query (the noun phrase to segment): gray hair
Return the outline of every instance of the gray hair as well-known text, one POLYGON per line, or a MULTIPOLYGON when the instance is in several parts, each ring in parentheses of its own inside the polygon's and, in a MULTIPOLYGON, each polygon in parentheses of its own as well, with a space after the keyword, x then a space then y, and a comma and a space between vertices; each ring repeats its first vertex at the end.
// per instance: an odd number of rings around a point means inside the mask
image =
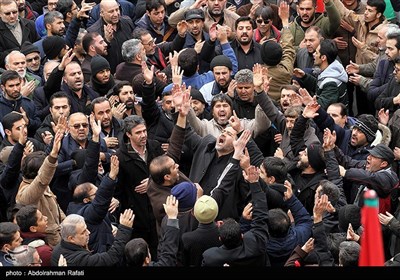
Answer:
POLYGON ((122 53, 123 59, 127 62, 132 62, 137 54, 139 54, 141 50, 141 45, 140 47, 141 41, 137 39, 131 39, 126 41, 122 44, 122 53))
POLYGON ((11 56, 17 54, 23 55, 25 58, 25 55, 19 51, 18 50, 14 50, 12 51, 6 56, 4 60, 5 64, 5 65, 9 65, 9 61, 11 56))
POLYGON ((344 241, 340 243, 339 248, 339 265, 346 266, 358 266, 358 262, 360 251, 360 246, 357 242, 353 241, 344 241))
POLYGON ((390 34, 398 34, 400 33, 400 29, 398 25, 397 24, 389 23, 391 24, 387 24, 387 28, 386 37, 390 34))
POLYGON ((146 125, 145 121, 142 117, 135 115, 131 115, 127 117, 123 120, 123 123, 124 131, 130 133, 132 129, 136 127, 136 126, 141 124, 146 125))
POLYGON ((51 11, 47 13, 46 13, 44 17, 44 22, 45 26, 54 22, 56 18, 60 19, 64 19, 64 16, 58 11, 51 11))
POLYGON ((75 214, 70 214, 65 218, 61 224, 61 238, 65 241, 67 241, 68 237, 71 236, 75 236, 77 233, 76 226, 79 224, 85 224, 85 221, 83 217, 79 215, 75 214))
POLYGON ((14 266, 28 266, 34 263, 35 262, 34 257, 34 253, 37 252, 36 248, 31 246, 25 245, 20 245, 13 250, 9 252, 12 259, 12 262, 14 266))
POLYGON ((253 84, 253 73, 251 70, 247 69, 242 69, 235 74, 234 78, 238 84, 241 83, 249 83, 253 84))

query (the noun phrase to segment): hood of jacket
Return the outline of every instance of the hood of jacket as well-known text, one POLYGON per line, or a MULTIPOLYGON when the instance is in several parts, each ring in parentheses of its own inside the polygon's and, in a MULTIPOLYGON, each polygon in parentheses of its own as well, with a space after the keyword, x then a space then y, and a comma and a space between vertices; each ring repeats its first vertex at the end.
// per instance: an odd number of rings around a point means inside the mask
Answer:
POLYGON ((317 83, 319 88, 322 88, 324 84, 334 81, 338 86, 342 84, 343 83, 347 83, 348 79, 348 76, 342 64, 335 60, 334 62, 329 65, 326 69, 319 74, 317 83))

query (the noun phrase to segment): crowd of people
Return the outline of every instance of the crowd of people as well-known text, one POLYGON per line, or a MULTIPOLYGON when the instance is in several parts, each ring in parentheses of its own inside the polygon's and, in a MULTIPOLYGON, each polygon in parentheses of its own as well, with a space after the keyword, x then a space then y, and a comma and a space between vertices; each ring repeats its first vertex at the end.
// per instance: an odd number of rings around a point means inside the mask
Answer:
POLYGON ((397 0, 98 0, 89 3, 84 0, 0 0, 0 266, 130 267, 135 266, 177 267, 224 266, 274 267, 293 266, 358 266, 361 240, 364 230, 361 214, 365 193, 373 189, 379 203, 376 219, 381 223, 385 266, 400 265, 400 6, 397 0))

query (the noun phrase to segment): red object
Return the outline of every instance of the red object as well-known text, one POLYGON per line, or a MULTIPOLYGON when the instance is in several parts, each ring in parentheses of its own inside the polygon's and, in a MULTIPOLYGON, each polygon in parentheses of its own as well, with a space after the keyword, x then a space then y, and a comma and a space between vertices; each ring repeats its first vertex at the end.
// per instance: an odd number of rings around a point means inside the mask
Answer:
POLYGON ((385 259, 384 254, 382 237, 381 226, 379 222, 378 215, 378 199, 375 190, 369 190, 364 193, 364 205, 361 211, 361 221, 364 228, 361 238, 361 245, 359 261, 359 266, 384 266, 385 259))
POLYGON ((323 0, 317 0, 316 11, 316 12, 323 13, 324 13, 325 9, 324 3, 323 0))

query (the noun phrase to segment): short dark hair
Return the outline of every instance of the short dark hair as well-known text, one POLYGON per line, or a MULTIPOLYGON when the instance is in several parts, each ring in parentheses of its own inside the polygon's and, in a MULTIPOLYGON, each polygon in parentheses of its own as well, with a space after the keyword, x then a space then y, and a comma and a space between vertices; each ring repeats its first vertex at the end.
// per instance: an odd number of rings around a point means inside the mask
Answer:
POLYGON ((338 102, 340 103, 333 103, 328 106, 328 107, 331 106, 339 107, 340 109, 340 115, 343 116, 347 116, 348 114, 348 110, 346 106, 347 105, 343 105, 345 104, 338 102))
POLYGON ((142 238, 135 238, 131 240, 125 245, 124 253, 127 266, 138 267, 142 267, 145 260, 145 258, 149 256, 149 250, 147 242, 142 238))
POLYGON ((199 62, 197 52, 192 48, 188 48, 181 53, 178 58, 178 64, 181 68, 183 70, 183 74, 187 77, 190 77, 194 75, 197 71, 199 62))
POLYGON ((160 7, 163 6, 166 12, 167 7, 164 0, 149 0, 147 1, 146 2, 146 11, 151 12, 152 10, 156 10, 160 7))
POLYGON ((257 26, 254 21, 253 19, 248 16, 242 16, 238 18, 235 22, 235 30, 237 30, 238 24, 241 22, 248 22, 246 21, 250 22, 253 29, 257 28, 257 26))
POLYGON ((74 1, 72 0, 58 0, 56 10, 60 12, 64 17, 65 19, 67 14, 67 13, 72 11, 72 9, 74 1))
POLYGON ((67 94, 63 91, 59 91, 55 93, 50 97, 49 103, 51 108, 54 105, 53 100, 59 98, 66 98, 68 100, 68 104, 71 105, 70 99, 69 98, 67 94))
POLYGON ((3 222, 1 223, 0 224, 0 248, 2 248, 5 244, 9 244, 14 240, 14 236, 16 232, 20 229, 18 225, 14 223, 10 222, 3 222))
POLYGON ((384 0, 368 0, 367 3, 368 6, 375 7, 377 10, 377 12, 382 14, 382 16, 386 8, 386 4, 384 0))
POLYGON ((85 52, 88 53, 89 49, 93 42, 95 37, 99 36, 100 34, 96 32, 89 32, 83 36, 82 41, 82 46, 85 52))
POLYGON ((319 51, 321 56, 324 55, 327 57, 328 64, 329 64, 333 63, 336 59, 338 54, 338 50, 333 40, 329 39, 324 39, 326 40, 321 41, 320 46, 320 51, 319 51))
MULTIPOLYGON (((313 6, 316 7, 317 5, 317 0, 312 0, 313 6)), ((303 2, 307 0, 298 0, 298 3, 297 4, 299 5, 303 2)))
POLYGON ((270 156, 263 159, 262 165, 269 177, 270 176, 274 176, 277 183, 283 184, 284 182, 287 178, 287 167, 283 160, 279 158, 270 156))
POLYGON ((268 230, 271 237, 280 238, 286 237, 288 232, 291 225, 290 219, 288 215, 280 208, 276 208, 268 211, 268 230))
POLYGON ((141 40, 141 37, 146 35, 151 33, 146 29, 140 27, 136 27, 138 28, 135 28, 132 34, 132 38, 135 39, 141 40))
POLYGON ((30 232, 30 227, 33 226, 37 226, 37 212, 38 208, 36 206, 32 205, 26 205, 28 206, 24 206, 17 212, 15 217, 17 222, 22 232, 30 232))
POLYGON ((219 93, 214 96, 211 101, 211 111, 212 113, 213 109, 217 102, 224 102, 228 103, 232 110, 233 110, 233 105, 232 100, 228 95, 221 93, 219 93))
POLYGON ((118 96, 121 90, 124 86, 131 86, 132 88, 132 84, 130 82, 126 81, 121 81, 117 83, 116 83, 112 89, 112 90, 109 95, 111 96, 112 95, 116 95, 118 96))
POLYGON ((29 154, 24 158, 23 158, 21 166, 22 176, 26 179, 34 179, 37 175, 40 168, 43 164, 44 161, 46 157, 46 153, 42 151, 36 151, 29 154))
POLYGON ((16 122, 22 119, 23 119, 23 115, 21 113, 14 111, 12 111, 4 116, 2 120, 3 128, 11 131, 14 124, 16 122))
POLYGON ((272 20, 274 17, 274 13, 273 9, 269 6, 264 6, 256 9, 255 14, 255 19, 256 19, 260 16, 261 16, 263 20, 272 20))
POLYGON ((387 40, 396 40, 396 45, 395 45, 398 51, 400 50, 400 33, 391 33, 387 35, 387 40))
POLYGON ((131 116, 127 116, 123 121, 123 123, 124 131, 130 134, 132 129, 141 124, 146 125, 146 123, 144 119, 140 116, 134 115, 129 115, 131 116))
POLYGON ((219 234, 222 244, 228 249, 232 249, 236 248, 241 245, 243 241, 242 238, 241 234, 240 225, 235 220, 231 218, 228 218, 223 220, 223 224, 219 227, 219 234))
POLYGON ((7 81, 11 80, 20 79, 21 79, 19 75, 16 71, 12 70, 5 70, 1 75, 1 85, 5 86, 7 81))
POLYGON ((106 101, 109 103, 109 104, 111 108, 111 104, 109 100, 109 99, 103 96, 99 96, 101 97, 98 97, 92 100, 91 103, 90 108, 91 106, 91 112, 95 113, 94 112, 94 109, 96 104, 98 104, 102 103, 106 101))

